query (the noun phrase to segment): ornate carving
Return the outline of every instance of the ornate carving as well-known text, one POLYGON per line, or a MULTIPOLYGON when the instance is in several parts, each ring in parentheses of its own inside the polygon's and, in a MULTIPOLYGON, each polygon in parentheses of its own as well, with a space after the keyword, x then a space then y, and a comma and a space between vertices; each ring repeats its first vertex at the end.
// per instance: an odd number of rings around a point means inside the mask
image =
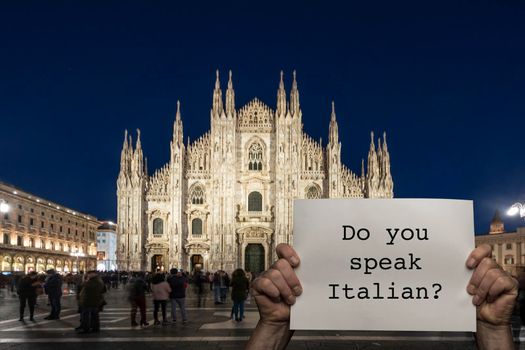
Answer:
POLYGON ((239 110, 238 117, 238 131, 259 132, 269 132, 273 131, 274 125, 274 112, 266 105, 256 98, 255 98, 239 110))

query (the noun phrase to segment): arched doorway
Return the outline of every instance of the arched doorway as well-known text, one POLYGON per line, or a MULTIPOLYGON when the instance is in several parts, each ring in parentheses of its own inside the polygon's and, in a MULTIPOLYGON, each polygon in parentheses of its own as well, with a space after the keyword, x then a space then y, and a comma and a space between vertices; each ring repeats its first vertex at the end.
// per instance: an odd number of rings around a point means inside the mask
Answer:
POLYGON ((156 254, 152 256, 151 261, 151 271, 154 272, 164 271, 165 269, 163 259, 163 255, 159 254, 156 254))
POLYGON ((193 270, 198 269, 202 270, 204 262, 202 255, 192 255, 190 261, 190 265, 191 271, 195 271, 193 270))
POLYGON ((265 253, 264 248, 262 244, 248 244, 245 249, 245 270, 249 271, 253 273, 258 274, 263 271, 264 271, 265 267, 265 253))

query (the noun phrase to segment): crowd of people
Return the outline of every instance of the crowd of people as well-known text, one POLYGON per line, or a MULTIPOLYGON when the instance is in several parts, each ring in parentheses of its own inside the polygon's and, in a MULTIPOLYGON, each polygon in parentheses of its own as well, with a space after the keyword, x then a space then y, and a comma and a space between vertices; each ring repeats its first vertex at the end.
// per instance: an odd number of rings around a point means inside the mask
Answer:
MULTIPOLYGON (((241 269, 234 270, 231 277, 224 271, 218 271, 213 274, 196 271, 190 276, 181 270, 173 268, 167 273, 123 273, 117 272, 101 273, 93 271, 64 278, 54 270, 50 270, 44 275, 31 272, 22 277, 8 281, 0 280, 0 287, 16 289, 20 302, 20 321, 24 321, 25 307, 29 307, 29 320, 34 322, 34 310, 38 295, 46 293, 51 313, 44 319, 51 320, 60 320, 63 279, 67 280, 68 286, 75 285, 80 317, 79 333, 100 332, 99 314, 106 304, 104 295, 111 288, 119 288, 119 284, 124 284, 130 305, 132 326, 148 326, 146 307, 146 294, 151 293, 153 301, 153 313, 154 325, 164 325, 177 321, 177 307, 184 324, 188 322, 185 299, 188 286, 192 283, 198 296, 204 294, 206 282, 214 293, 215 304, 224 303, 230 287, 232 300, 231 319, 242 323, 245 302, 252 294, 258 306, 260 319, 247 345, 247 349, 285 349, 294 333, 290 328, 290 307, 302 293, 303 289, 294 271, 300 264, 300 258, 291 246, 281 243, 277 248, 278 259, 271 267, 251 283, 252 275, 241 269), (172 320, 168 322, 167 307, 170 302, 172 320), (141 313, 137 323, 137 311, 141 313)), ((479 349, 513 349, 513 333, 510 326, 512 314, 519 308, 523 323, 525 319, 525 274, 520 286, 516 279, 508 274, 493 260, 491 246, 483 245, 473 250, 467 259, 466 266, 473 271, 465 292, 472 296, 472 302, 477 308, 477 326, 476 339, 479 349)))
POLYGON ((250 296, 249 291, 252 274, 241 269, 234 270, 231 277, 223 270, 212 273, 204 273, 197 268, 191 275, 181 269, 173 268, 167 273, 132 272, 112 271, 107 272, 91 271, 84 273, 62 275, 53 269, 40 274, 33 271, 26 274, 0 275, 0 290, 17 294, 20 302, 20 321, 25 322, 26 306, 29 311, 29 321, 35 322, 34 313, 38 295, 45 295, 51 312, 44 320, 60 320, 61 300, 64 292, 76 295, 80 324, 76 329, 79 334, 100 332, 100 314, 106 304, 105 295, 112 289, 124 288, 130 307, 130 322, 132 326, 148 326, 146 294, 151 294, 153 302, 153 325, 165 325, 177 322, 177 310, 183 325, 188 322, 188 314, 186 308, 186 290, 192 284, 198 307, 203 306, 208 286, 213 293, 216 305, 226 303, 229 292, 233 303, 231 310, 231 319, 241 323, 244 318, 244 303, 250 296), (171 306, 171 320, 168 320, 167 306, 171 306))

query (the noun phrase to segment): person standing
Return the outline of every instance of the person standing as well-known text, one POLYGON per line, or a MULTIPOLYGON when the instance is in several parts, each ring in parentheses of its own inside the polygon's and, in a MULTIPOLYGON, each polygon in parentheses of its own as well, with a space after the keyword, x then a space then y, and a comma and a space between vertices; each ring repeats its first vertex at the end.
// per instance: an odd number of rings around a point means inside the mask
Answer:
POLYGON ((148 326, 149 324, 146 320, 146 306, 145 295, 147 287, 146 283, 142 277, 137 274, 129 281, 129 299, 131 306, 131 326, 137 326, 139 325, 136 321, 137 308, 139 308, 141 317, 140 322, 140 326, 148 326))
POLYGON ((100 324, 99 313, 104 300, 103 294, 106 290, 104 283, 98 275, 97 271, 89 271, 87 274, 86 280, 82 287, 79 297, 79 304, 81 308, 81 330, 80 334, 83 334, 100 331, 100 324))
POLYGON ((24 321, 24 314, 26 301, 29 309, 30 321, 34 321, 34 310, 36 302, 37 296, 37 290, 38 284, 37 277, 37 273, 33 271, 21 279, 18 285, 17 289, 18 297, 19 295, 20 307, 19 312, 20 316, 19 321, 24 321))
POLYGON ((45 317, 46 320, 59 320, 60 318, 61 305, 62 289, 62 278, 53 268, 47 271, 48 275, 45 282, 44 287, 45 291, 48 296, 51 308, 50 316, 45 317))
POLYGON ((168 323, 166 319, 166 305, 172 291, 169 283, 164 280, 164 275, 159 273, 158 273, 153 276, 152 281, 152 290, 154 305, 154 325, 159 325, 158 312, 160 307, 162 310, 162 324, 165 325, 168 323))
POLYGON ((168 278, 168 282, 171 288, 170 298, 171 302, 171 310, 172 320, 175 324, 176 320, 176 309, 178 304, 181 311, 181 315, 183 324, 187 324, 187 314, 185 305, 185 301, 186 291, 188 284, 188 278, 184 275, 183 275, 182 271, 174 268, 170 269, 170 277, 168 278))
POLYGON ((232 289, 231 293, 231 297, 234 303, 233 308, 233 312, 235 316, 235 320, 238 322, 242 321, 244 317, 244 303, 247 297, 247 295, 250 284, 243 269, 239 268, 233 272, 231 282, 232 289))

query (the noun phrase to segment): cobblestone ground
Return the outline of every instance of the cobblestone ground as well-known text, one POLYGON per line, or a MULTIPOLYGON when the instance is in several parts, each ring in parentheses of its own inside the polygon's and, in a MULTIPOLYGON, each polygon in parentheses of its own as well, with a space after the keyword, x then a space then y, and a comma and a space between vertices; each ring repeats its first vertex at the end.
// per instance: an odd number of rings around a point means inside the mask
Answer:
MULTIPOLYGON (((211 292, 207 292, 200 302, 190 287, 187 300, 189 323, 185 325, 179 323, 162 326, 150 326, 143 328, 130 327, 129 309, 123 289, 112 289, 106 295, 107 305, 101 315, 101 332, 97 334, 78 335, 73 329, 79 324, 75 296, 66 290, 63 299, 63 309, 60 321, 47 321, 43 319, 50 312, 45 297, 40 295, 35 313, 36 322, 18 322, 18 300, 15 294, 0 294, 0 349, 54 349, 58 347, 62 350, 72 349, 79 350, 90 349, 127 350, 148 348, 153 349, 243 349, 258 320, 258 313, 253 301, 246 306, 246 318, 244 322, 237 323, 230 320, 231 303, 223 305, 214 305, 211 292)), ((295 335, 287 349, 475 349, 472 335, 468 333, 402 332, 313 332, 299 331, 295 335)), ((152 325, 152 301, 148 297, 148 319, 152 325)), ((520 328, 518 324, 514 329, 518 341, 520 328)), ((516 348, 525 349, 516 342, 516 348)))

